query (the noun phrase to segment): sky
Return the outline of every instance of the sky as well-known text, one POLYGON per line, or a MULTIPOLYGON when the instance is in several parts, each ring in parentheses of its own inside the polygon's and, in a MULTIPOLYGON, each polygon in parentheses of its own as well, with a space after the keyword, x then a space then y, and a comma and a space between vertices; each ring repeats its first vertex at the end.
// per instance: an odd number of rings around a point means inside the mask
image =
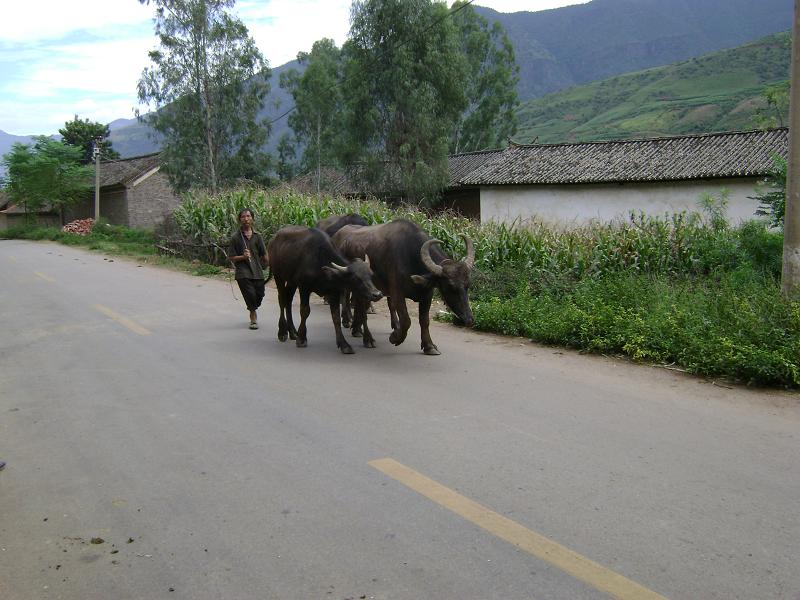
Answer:
MULTIPOLYGON (((134 117, 136 108, 146 113, 147 107, 138 104, 136 85, 144 68, 150 65, 147 53, 159 45, 153 30, 154 5, 141 4, 138 0, 31 0, 15 1, 5 0, 0 19, 0 130, 13 135, 52 134, 77 115, 81 118, 103 123, 134 117)), ((245 24, 259 49, 273 68, 295 59, 298 52, 310 50, 314 42, 324 37, 332 38, 339 47, 347 40, 350 0, 238 0, 232 10, 245 24)), ((500 12, 537 11, 581 3, 587 0, 475 0, 474 5, 488 7, 500 12)))

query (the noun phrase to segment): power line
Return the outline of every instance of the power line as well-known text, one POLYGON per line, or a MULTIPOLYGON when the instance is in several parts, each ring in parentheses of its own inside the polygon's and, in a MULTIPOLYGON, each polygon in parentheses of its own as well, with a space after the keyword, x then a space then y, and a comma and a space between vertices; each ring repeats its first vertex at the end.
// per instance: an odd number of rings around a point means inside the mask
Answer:
MULTIPOLYGON (((396 45, 395 48, 399 48, 418 38, 426 33, 445 19, 454 15, 473 3, 476 0, 469 0, 457 8, 449 11, 442 17, 436 20, 423 30, 420 35, 410 37, 396 45)), ((328 90, 329 91, 341 85, 372 68, 376 64, 383 58, 388 50, 385 50, 382 54, 359 71, 354 74, 349 78, 345 78, 329 87, 328 90)), ((288 115, 296 109, 296 105, 294 105, 285 112, 268 123, 268 125, 272 125, 288 115)))

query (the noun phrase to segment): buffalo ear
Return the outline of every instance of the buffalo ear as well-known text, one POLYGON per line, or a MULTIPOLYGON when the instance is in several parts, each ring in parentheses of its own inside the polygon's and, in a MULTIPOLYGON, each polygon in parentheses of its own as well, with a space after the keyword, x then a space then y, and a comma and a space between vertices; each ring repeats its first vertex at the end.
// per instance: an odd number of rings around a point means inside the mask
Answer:
POLYGON ((335 279, 342 273, 338 270, 329 266, 322 266, 322 270, 327 279, 335 279))
POLYGON ((419 286, 426 287, 431 287, 433 284, 433 278, 429 275, 422 276, 420 275, 411 275, 412 282, 419 286))

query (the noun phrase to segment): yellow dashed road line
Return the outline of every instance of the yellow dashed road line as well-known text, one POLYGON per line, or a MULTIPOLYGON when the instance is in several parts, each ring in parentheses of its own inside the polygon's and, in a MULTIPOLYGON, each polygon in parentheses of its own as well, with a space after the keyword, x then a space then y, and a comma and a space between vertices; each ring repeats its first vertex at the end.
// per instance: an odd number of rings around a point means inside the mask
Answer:
POLYGON ((494 535, 543 560, 600 591, 604 592, 615 598, 627 600, 666 600, 662 596, 521 525, 467 498, 406 466, 390 458, 369 461, 370 465, 408 487, 494 535))
POLYGON ((133 332, 143 336, 152 334, 149 330, 129 319, 118 314, 106 306, 99 304, 95 304, 94 307, 96 309, 133 332))
POLYGON ((39 272, 34 272, 35 275, 44 280, 52 283, 56 281, 55 279, 43 273, 39 272))

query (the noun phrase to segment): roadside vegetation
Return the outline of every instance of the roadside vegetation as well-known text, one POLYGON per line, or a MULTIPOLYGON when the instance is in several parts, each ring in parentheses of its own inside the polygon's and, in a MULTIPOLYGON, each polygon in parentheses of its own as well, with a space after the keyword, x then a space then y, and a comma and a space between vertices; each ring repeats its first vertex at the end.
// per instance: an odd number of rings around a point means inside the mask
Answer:
POLYGON ((704 199, 703 212, 653 218, 635 214, 623 222, 560 230, 535 222, 515 227, 492 223, 481 225, 456 215, 427 213, 413 208, 391 209, 379 201, 361 201, 242 189, 215 195, 191 194, 175 215, 184 235, 198 243, 217 243, 233 229, 238 209, 248 206, 256 211, 256 226, 267 238, 287 223, 310 225, 330 214, 360 213, 368 222, 378 223, 401 217, 412 219, 443 243, 447 252, 458 259, 465 253, 461 233, 472 237, 477 252, 471 297, 477 329, 588 351, 623 356, 709 377, 721 377, 752 385, 800 388, 800 303, 784 300, 779 293, 783 235, 768 228, 766 222, 753 221, 732 229, 720 218, 725 196, 704 199))
MULTIPOLYGON (((255 211, 255 226, 267 239, 285 224, 312 225, 330 214, 358 213, 374 224, 402 217, 414 220, 442 242, 446 251, 456 259, 464 256, 463 234, 474 241, 476 256, 471 299, 477 329, 585 351, 620 356, 708 377, 717 377, 750 385, 800 388, 800 303, 785 300, 779 292, 783 234, 756 220, 731 228, 720 217, 725 197, 704 199, 702 211, 655 218, 633 214, 624 222, 598 223, 575 229, 557 229, 535 221, 518 227, 495 223, 479 224, 453 214, 433 214, 410 207, 391 208, 381 201, 308 196, 291 192, 241 188, 213 194, 190 192, 175 214, 181 243, 223 251, 236 224, 236 213, 245 206, 255 211)), ((153 234, 102 224, 86 237, 45 228, 10 229, 0 233, 0 237, 53 240, 180 269, 202 275, 223 273, 224 255, 217 254, 216 266, 159 254, 156 246, 166 247, 170 240, 156 240, 153 234)))
POLYGON ((93 228, 91 232, 85 236, 63 231, 58 228, 41 226, 33 223, 0 230, 0 239, 22 239, 38 241, 52 241, 71 246, 80 247, 114 256, 126 257, 144 264, 163 266, 196 275, 213 275, 227 273, 219 266, 202 263, 196 260, 186 259, 158 252, 156 235, 152 232, 105 224, 101 221, 100 225, 93 228))

